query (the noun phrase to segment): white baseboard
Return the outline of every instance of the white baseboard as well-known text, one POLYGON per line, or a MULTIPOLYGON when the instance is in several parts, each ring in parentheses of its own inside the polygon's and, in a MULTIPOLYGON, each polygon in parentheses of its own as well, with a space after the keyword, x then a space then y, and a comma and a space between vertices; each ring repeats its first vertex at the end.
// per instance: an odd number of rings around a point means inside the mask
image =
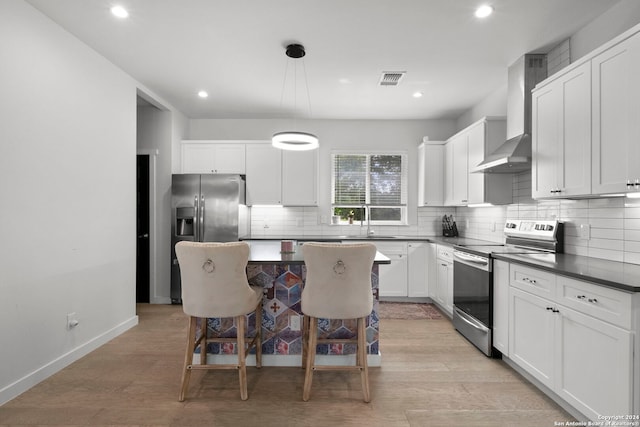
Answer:
MULTIPOLYGON (((302 367, 301 355, 263 355, 262 360, 262 366, 295 367, 302 367)), ((341 366, 346 366, 355 365, 355 355, 316 355, 316 364, 320 365, 341 366)), ((207 362, 214 364, 233 364, 237 363, 237 355, 217 355, 207 354, 207 362)), ((381 366, 381 353, 376 354, 371 354, 367 355, 367 362, 369 367, 377 367, 381 366)), ((252 354, 247 357, 247 366, 255 366, 256 362, 255 355, 252 354)), ((198 364, 200 361, 200 354, 194 354, 193 364, 198 364)))
POLYGON ((0 390, 0 406, 16 397, 47 378, 116 337, 138 324, 138 316, 136 315, 98 336, 66 353, 23 377, 5 387, 0 390))

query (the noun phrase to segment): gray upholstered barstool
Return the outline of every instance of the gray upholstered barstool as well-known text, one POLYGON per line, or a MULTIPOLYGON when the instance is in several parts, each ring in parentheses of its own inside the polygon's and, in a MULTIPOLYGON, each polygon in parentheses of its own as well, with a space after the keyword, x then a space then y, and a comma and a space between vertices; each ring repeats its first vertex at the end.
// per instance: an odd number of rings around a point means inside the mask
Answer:
POLYGON ((256 366, 261 367, 262 357, 261 339, 262 305, 263 291, 261 287, 250 286, 247 281, 246 270, 249 254, 249 246, 246 242, 212 243, 178 242, 175 249, 180 268, 183 310, 189 317, 189 324, 187 342, 179 401, 184 401, 192 369, 237 369, 239 373, 241 400, 248 399, 246 369, 246 358, 252 347, 256 347, 256 366), (238 364, 206 364, 207 342, 232 342, 236 344, 238 364), (206 318, 226 318, 233 317, 236 323, 237 331, 236 338, 208 338, 206 318), (250 342, 246 344, 246 315, 255 311, 255 333, 250 342), (193 365, 193 354, 200 345, 200 365, 193 365), (201 333, 197 336, 197 318, 201 319, 201 333))
POLYGON ((309 400, 314 370, 360 370, 364 402, 370 401, 366 344, 365 320, 372 311, 373 305, 371 274, 376 251, 375 245, 367 243, 351 244, 305 243, 302 248, 306 270, 306 279, 301 299, 301 310, 304 315, 303 328, 303 364, 306 370, 303 393, 303 401, 309 400), (355 366, 320 366, 315 364, 316 344, 332 342, 357 343, 356 362, 355 366), (349 339, 317 338, 318 318, 329 319, 357 319, 357 337, 349 339))

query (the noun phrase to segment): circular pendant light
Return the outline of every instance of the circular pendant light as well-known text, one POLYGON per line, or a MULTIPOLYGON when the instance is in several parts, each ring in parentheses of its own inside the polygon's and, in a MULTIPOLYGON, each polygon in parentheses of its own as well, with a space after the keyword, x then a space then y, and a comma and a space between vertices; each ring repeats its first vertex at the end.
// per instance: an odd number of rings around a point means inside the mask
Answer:
MULTIPOLYGON (((292 130, 290 131, 284 131, 275 133, 272 137, 272 145, 277 148, 285 150, 302 151, 317 149, 319 145, 318 137, 313 134, 306 132, 292 130)), ((286 49, 286 54, 288 58, 297 59, 304 57, 306 53, 304 46, 297 44, 289 44, 286 49)), ((306 77, 306 70, 305 72, 305 82, 307 97, 309 92, 306 77)), ((294 93, 294 115, 296 104, 296 96, 294 93)), ((285 83, 283 85, 283 94, 282 98, 284 98, 284 91, 285 83)), ((297 83, 294 79, 294 86, 297 83)), ((285 74, 285 82, 286 84, 286 72, 285 74)), ((310 100, 309 102, 309 111, 310 109, 310 100)), ((294 122, 295 124, 295 115, 294 122)))

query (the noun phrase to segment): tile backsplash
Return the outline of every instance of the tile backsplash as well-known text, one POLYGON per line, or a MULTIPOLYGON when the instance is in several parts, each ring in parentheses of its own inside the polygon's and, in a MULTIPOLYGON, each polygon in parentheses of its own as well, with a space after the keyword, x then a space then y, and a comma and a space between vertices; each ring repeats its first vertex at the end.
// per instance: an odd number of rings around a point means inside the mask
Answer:
MULTIPOLYGON (((495 242, 504 242, 503 225, 507 218, 516 219, 557 219, 565 224, 565 253, 575 254, 631 263, 640 264, 640 199, 612 198, 536 201, 531 198, 531 172, 514 175, 513 194, 514 204, 481 208, 458 207, 418 208, 417 223, 406 226, 373 226, 374 231, 379 235, 438 236, 442 234, 441 219, 444 214, 453 214, 461 236, 495 242)), ((315 236, 366 235, 366 224, 340 225, 328 225, 327 215, 316 207, 256 207, 251 209, 251 237, 272 237, 277 238, 315 236)))

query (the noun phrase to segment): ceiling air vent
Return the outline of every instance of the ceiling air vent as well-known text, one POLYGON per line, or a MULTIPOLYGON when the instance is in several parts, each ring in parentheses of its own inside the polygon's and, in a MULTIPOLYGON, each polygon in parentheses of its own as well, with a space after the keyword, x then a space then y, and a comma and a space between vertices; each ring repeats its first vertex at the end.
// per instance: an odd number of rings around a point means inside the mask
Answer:
POLYGON ((398 71, 396 72, 383 72, 380 79, 379 84, 381 86, 397 86, 400 82, 406 73, 406 71, 398 71))

